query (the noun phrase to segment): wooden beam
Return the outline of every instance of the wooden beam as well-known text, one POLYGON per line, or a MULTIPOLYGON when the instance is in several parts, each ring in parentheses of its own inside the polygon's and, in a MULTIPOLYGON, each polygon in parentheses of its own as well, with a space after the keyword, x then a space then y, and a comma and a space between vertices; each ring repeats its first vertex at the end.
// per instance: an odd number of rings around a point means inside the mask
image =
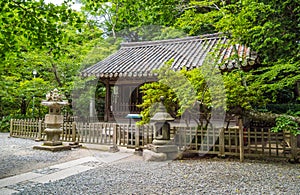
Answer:
MULTIPOLYGON (((154 82, 159 80, 155 77, 139 78, 133 78, 127 77, 129 78, 125 77, 127 78, 112 78, 109 80, 109 84, 113 85, 117 84, 118 85, 131 85, 140 84, 138 85, 148 82, 154 82)), ((101 80, 103 80, 102 78, 101 80)))

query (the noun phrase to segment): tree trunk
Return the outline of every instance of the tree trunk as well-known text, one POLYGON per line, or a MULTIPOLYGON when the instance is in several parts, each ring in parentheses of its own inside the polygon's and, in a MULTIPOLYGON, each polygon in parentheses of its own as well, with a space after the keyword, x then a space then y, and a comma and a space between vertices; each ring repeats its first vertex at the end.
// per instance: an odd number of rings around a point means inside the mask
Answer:
POLYGON ((25 97, 22 97, 21 104, 21 114, 25 116, 26 115, 27 105, 25 97))
POLYGON ((55 64, 53 63, 52 62, 52 67, 54 75, 59 87, 62 87, 63 86, 57 71, 57 68, 55 64))

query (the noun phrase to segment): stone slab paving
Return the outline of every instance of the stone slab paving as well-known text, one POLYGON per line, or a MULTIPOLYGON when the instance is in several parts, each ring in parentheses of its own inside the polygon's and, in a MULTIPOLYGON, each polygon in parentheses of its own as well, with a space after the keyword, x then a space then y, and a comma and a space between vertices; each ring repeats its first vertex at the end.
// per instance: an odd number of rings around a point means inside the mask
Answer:
POLYGON ((10 177, 6 178, 0 180, 0 188, 10 185, 21 182, 28 180, 37 178, 43 176, 43 174, 40 174, 32 172, 27 172, 29 173, 26 173, 10 177))
POLYGON ((73 175, 78 174, 80 173, 94 168, 94 167, 85 166, 81 165, 76 165, 76 166, 64 169, 60 171, 52 173, 53 174, 42 175, 44 176, 34 178, 29 180, 30 181, 38 183, 47 183, 57 181, 73 175))
POLYGON ((2 195, 11 194, 18 193, 19 191, 7 188, 1 188, 0 190, 0 194, 2 195))
POLYGON ((53 182, 90 170, 100 166, 104 166, 108 163, 114 162, 134 155, 131 153, 116 153, 102 152, 96 151, 98 152, 91 153, 94 155, 70 161, 50 166, 42 169, 38 169, 22 174, 2 179, 0 179, 0 195, 12 194, 19 192, 18 189, 22 190, 22 186, 30 185, 30 184, 34 185, 38 183, 42 183, 42 184, 46 183, 53 182))

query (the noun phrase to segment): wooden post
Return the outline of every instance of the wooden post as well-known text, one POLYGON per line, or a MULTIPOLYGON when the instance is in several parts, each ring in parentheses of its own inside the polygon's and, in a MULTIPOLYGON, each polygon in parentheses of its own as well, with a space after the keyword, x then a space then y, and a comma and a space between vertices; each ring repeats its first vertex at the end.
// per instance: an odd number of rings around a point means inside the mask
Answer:
POLYGON ((240 162, 243 162, 244 160, 244 142, 243 138, 244 140, 243 133, 243 125, 242 120, 241 118, 237 119, 240 121, 238 121, 239 127, 239 135, 240 151, 240 162))
POLYGON ((295 135, 291 134, 290 133, 290 138, 291 144, 290 142, 291 150, 291 157, 290 161, 292 162, 296 162, 298 157, 297 156, 297 140, 295 135))
POLYGON ((225 156, 225 144, 224 131, 225 131, 223 126, 220 130, 219 139, 219 148, 220 146, 219 151, 219 157, 224 158, 225 156))
POLYGON ((117 144, 117 124, 114 124, 113 127, 113 145, 116 146, 117 144))
POLYGON ((72 142, 76 142, 76 123, 74 122, 72 122, 72 142))
POLYGON ((42 120, 39 120, 38 123, 38 128, 37 139, 36 137, 35 141, 43 141, 42 134, 42 120))
POLYGON ((117 129, 118 125, 117 124, 113 124, 113 146, 109 148, 111 149, 108 151, 112 152, 116 152, 119 151, 118 147, 117 146, 117 129))
POLYGON ((140 132, 138 125, 135 125, 135 147, 136 149, 140 147, 140 133, 139 130, 140 132))
POLYGON ((110 89, 109 80, 106 80, 105 83, 106 90, 105 103, 105 108, 104 119, 105 121, 109 121, 110 117, 110 112, 111 100, 111 96, 110 89))
POLYGON ((10 122, 10 137, 14 136, 13 135, 13 123, 14 119, 11 119, 10 122))

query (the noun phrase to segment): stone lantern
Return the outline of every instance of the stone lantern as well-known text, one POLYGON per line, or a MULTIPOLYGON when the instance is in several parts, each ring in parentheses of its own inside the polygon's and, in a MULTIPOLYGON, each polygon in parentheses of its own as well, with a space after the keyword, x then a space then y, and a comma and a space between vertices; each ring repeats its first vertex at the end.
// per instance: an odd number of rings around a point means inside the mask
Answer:
POLYGON ((170 141, 170 125, 169 121, 174 121, 174 119, 166 110, 163 104, 164 98, 165 97, 160 97, 160 101, 159 106, 156 113, 155 114, 150 120, 150 121, 154 122, 155 132, 154 139, 152 143, 155 145, 164 145, 169 143, 170 141))
POLYGON ((60 135, 61 135, 63 131, 61 127, 63 123, 63 115, 61 115, 61 108, 69 103, 65 100, 63 100, 61 95, 57 89, 53 89, 55 90, 49 92, 46 96, 46 100, 42 100, 42 105, 49 107, 49 114, 46 114, 45 119, 46 128, 44 131, 46 134, 46 140, 42 146, 34 146, 34 149, 40 149, 53 151, 70 150, 71 148, 70 146, 66 146, 62 144, 62 141, 60 141, 60 135))
POLYGON ((156 113, 155 114, 149 121, 154 122, 154 139, 152 143, 148 145, 148 150, 144 150, 143 152, 143 156, 144 160, 149 161, 157 161, 172 160, 178 157, 178 147, 171 142, 170 137, 170 125, 169 121, 173 121, 174 119, 166 110, 163 104, 164 99, 162 96, 160 99, 161 101, 158 108, 156 113))

